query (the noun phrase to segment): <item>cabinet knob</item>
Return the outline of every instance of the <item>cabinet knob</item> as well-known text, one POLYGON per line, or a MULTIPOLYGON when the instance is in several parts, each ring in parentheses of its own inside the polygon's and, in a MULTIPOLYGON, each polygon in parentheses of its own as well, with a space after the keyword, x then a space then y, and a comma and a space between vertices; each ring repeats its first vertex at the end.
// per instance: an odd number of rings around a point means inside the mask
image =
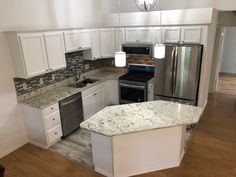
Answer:
POLYGON ((51 109, 52 110, 54 110, 53 106, 51 109))
POLYGON ((59 133, 56 132, 53 134, 57 135, 59 133))
POLYGON ((57 119, 54 118, 51 120, 55 121, 57 119))

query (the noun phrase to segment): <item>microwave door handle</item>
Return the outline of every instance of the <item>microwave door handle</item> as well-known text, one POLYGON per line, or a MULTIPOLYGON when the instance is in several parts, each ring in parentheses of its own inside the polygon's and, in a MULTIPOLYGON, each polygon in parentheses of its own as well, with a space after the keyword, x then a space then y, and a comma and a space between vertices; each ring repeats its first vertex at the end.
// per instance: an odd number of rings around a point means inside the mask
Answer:
POLYGON ((124 84, 120 83, 120 86, 131 88, 138 89, 145 89, 145 86, 140 86, 134 85, 124 84))

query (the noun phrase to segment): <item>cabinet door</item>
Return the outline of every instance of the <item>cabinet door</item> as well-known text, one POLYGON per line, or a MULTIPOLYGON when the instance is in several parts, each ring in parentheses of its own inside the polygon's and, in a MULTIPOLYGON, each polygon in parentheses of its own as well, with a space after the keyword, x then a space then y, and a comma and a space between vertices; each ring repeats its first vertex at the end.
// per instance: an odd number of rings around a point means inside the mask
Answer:
POLYGON ((97 91, 93 94, 94 96, 94 100, 95 104, 94 107, 95 113, 104 108, 105 106, 105 95, 104 88, 101 89, 97 91))
POLYGON ((46 51, 45 46, 44 38, 43 33, 33 33, 31 34, 20 34, 19 36, 19 40, 21 44, 23 59, 24 57, 24 61, 27 74, 27 77, 32 77, 40 75, 45 73, 48 72, 48 67, 46 51))
POLYGON ((139 43, 152 43, 153 41, 152 42, 153 38, 153 32, 152 28, 138 28, 137 31, 137 39, 139 43))
POLYGON ((107 105, 115 105, 119 104, 119 91, 118 80, 108 80, 106 83, 106 95, 104 96, 107 96, 107 105))
POLYGON ((164 42, 167 43, 180 43, 181 32, 181 28, 177 27, 168 27, 164 29, 164 42))
POLYGON ((44 33, 45 36, 46 48, 48 60, 48 62, 50 70, 58 70, 64 68, 66 68, 66 66, 65 51, 63 34, 62 32, 51 32, 47 33, 44 33))
POLYGON ((186 27, 182 28, 182 43, 201 43, 202 33, 202 27, 186 27))
POLYGON ((124 42, 125 41, 124 36, 124 29, 119 29, 121 30, 118 29, 116 30, 115 31, 115 51, 121 51, 122 49, 122 45, 124 42))
POLYGON ((157 28, 153 28, 153 42, 154 44, 158 44, 158 43, 162 42, 161 39, 161 31, 162 33, 163 35, 163 29, 162 32, 159 27, 155 27, 157 28))
POLYGON ((87 30, 80 30, 79 33, 79 47, 83 49, 86 49, 91 48, 91 31, 87 30))
POLYGON ((68 32, 64 32, 65 42, 66 52, 69 52, 78 50, 82 49, 80 48, 79 39, 79 31, 66 31, 68 32))
POLYGON ((94 94, 91 94, 82 98, 83 105, 83 109, 84 119, 86 119, 93 115, 95 113, 94 109, 95 111, 94 103, 95 105, 94 98, 94 94))
POLYGON ((126 29, 125 30, 125 42, 128 43, 134 43, 138 42, 137 33, 137 29, 135 28, 128 28, 126 29))
POLYGON ((114 29, 104 29, 100 30, 100 43, 101 53, 101 57, 104 58, 114 57, 115 47, 115 38, 114 29))
POLYGON ((94 30, 91 32, 92 36, 92 59, 95 60, 99 58, 101 58, 100 43, 100 37, 99 30, 94 30))

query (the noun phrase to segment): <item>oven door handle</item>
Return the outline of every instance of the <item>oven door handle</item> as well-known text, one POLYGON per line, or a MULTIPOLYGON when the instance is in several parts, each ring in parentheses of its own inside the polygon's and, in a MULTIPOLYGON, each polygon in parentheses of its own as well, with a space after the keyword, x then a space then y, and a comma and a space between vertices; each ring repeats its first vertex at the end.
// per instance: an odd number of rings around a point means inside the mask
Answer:
POLYGON ((146 86, 142 86, 132 85, 120 83, 120 86, 125 87, 137 89, 146 89, 146 86))

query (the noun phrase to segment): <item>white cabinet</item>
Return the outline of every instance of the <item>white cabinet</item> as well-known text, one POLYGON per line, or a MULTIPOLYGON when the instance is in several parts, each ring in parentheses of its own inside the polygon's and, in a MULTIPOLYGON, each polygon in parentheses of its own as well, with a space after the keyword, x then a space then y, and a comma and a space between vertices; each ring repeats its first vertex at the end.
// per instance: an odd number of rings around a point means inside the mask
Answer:
POLYGON ((153 29, 151 28, 126 28, 125 31, 125 42, 128 43, 152 43, 153 41, 153 29))
POLYGON ((154 84, 152 83, 148 83, 148 101, 153 101, 154 99, 154 84))
POLYGON ((56 104, 55 104, 44 109, 43 110, 39 109, 26 105, 22 105, 22 109, 24 114, 25 124, 26 129, 29 142, 35 145, 43 148, 47 148, 51 146, 61 139, 62 135, 61 119, 60 117, 59 106, 57 102, 56 104))
POLYGON ((122 45, 124 42, 125 41, 124 36, 124 29, 116 29, 115 32, 115 51, 118 52, 116 51, 121 51, 122 49, 122 45))
POLYGON ((168 27, 164 28, 164 42, 167 43, 180 43, 181 37, 181 28, 179 27, 168 27))
POLYGON ((25 33, 9 32, 7 34, 13 62, 15 69, 15 77, 22 78, 26 79, 47 73, 51 71, 57 70, 66 67, 66 65, 63 33, 61 32, 29 33, 25 33))
POLYGON ((182 43, 201 43, 202 39, 202 37, 203 27, 199 26, 192 26, 190 27, 183 27, 182 30, 182 43))
POLYGON ((118 105, 119 103, 119 87, 118 80, 110 80, 106 81, 105 85, 105 89, 106 93, 105 96, 106 100, 106 104, 107 106, 112 105, 118 105))
POLYGON ((105 92, 104 85, 102 84, 100 84, 93 87, 82 92, 83 109, 84 115, 84 119, 86 119, 88 118, 99 111, 100 110, 105 107, 105 92))
POLYGON ((94 110, 94 103, 95 105, 94 100, 94 96, 93 94, 95 93, 92 93, 84 97, 83 98, 83 109, 84 119, 86 119, 93 115, 95 113, 94 110))
POLYGON ((94 30, 90 33, 92 33, 92 59, 95 60, 99 58, 101 58, 100 43, 100 34, 99 30, 94 30))
POLYGON ((153 42, 154 44, 158 44, 158 43, 162 42, 161 39, 161 34, 163 34, 163 30, 161 31, 162 30, 158 27, 154 27, 156 28, 153 28, 153 42))
POLYGON ((26 78, 24 76, 29 77, 33 77, 42 74, 46 73, 48 70, 47 54, 46 53, 44 39, 43 33, 32 33, 28 34, 22 34, 18 35, 21 46, 22 51, 23 59, 22 59, 25 66, 25 73, 19 73, 20 76, 22 74, 24 78, 26 78))
POLYGON ((71 31, 68 31, 64 32, 65 40, 66 52, 71 52, 80 50, 84 50, 90 48, 91 48, 91 34, 90 30, 75 30, 71 31))
POLYGON ((115 36, 114 29, 101 29, 100 32, 100 44, 101 58, 107 58, 114 57, 115 49, 115 36))
POLYGON ((45 36, 46 48, 48 60, 48 63, 50 71, 57 70, 64 68, 66 68, 65 50, 64 43, 63 33, 61 32, 47 32, 49 33, 44 33, 45 36))

